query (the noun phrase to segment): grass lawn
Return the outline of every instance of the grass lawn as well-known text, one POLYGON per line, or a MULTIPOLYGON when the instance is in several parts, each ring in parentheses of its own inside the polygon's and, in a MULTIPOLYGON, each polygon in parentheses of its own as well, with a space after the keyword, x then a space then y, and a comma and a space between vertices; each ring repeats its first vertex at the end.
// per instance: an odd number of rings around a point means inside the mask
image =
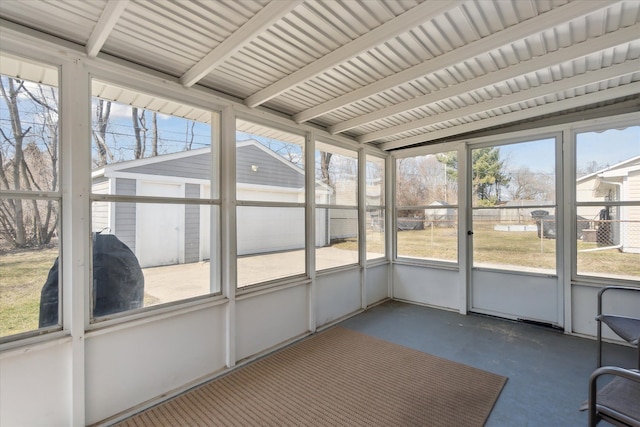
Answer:
MULTIPOLYGON (((0 253, 0 337, 38 329, 38 324, 40 292, 46 280, 49 271, 58 253, 57 249, 42 249, 0 253)), ((489 227, 483 228, 475 228, 473 237, 474 249, 474 263, 509 268, 555 270, 555 240, 538 238, 536 232, 506 232, 496 231, 489 227)), ((453 228, 428 228, 424 230, 398 231, 398 256, 450 261, 457 262, 457 230, 453 228)), ((640 275, 640 254, 622 253, 615 249, 590 252, 578 252, 578 270, 580 274, 607 275, 617 275, 637 279, 640 275)), ((366 250, 371 253, 384 253, 384 241, 380 232, 370 232, 366 250)), ((357 250, 357 239, 348 239, 333 246, 348 250, 357 250)), ((586 243, 579 241, 578 250, 597 248, 595 243, 586 243)), ((145 294, 145 306, 154 304, 145 294)))
MULTIPOLYGON (((518 266, 537 269, 556 270, 556 241, 552 239, 540 239, 535 232, 514 232, 496 231, 488 226, 475 228, 473 238, 473 255, 475 264, 503 266, 511 269, 518 266)), ((451 261, 457 262, 457 230, 453 228, 435 228, 431 229, 398 231, 398 256, 451 261)), ((578 252, 578 274, 610 275, 633 276, 637 279, 640 274, 640 254, 623 253, 615 249, 590 252, 578 252)), ((378 234, 374 232, 372 242, 367 243, 368 251, 382 251, 383 244, 378 234)), ((578 241, 577 246, 578 251, 597 248, 597 244, 578 241)), ((335 246, 340 248, 356 250, 356 240, 341 243, 335 246)))
MULTIPOLYGON (((0 337, 21 333, 38 329, 41 290, 46 281, 49 271, 58 255, 58 249, 48 249, 25 250, 0 254, 0 337)), ((145 306, 156 304, 158 299, 145 293, 144 302, 145 306)))
POLYGON ((40 249, 36 250, 25 250, 0 254, 0 337, 36 329, 38 328, 40 294, 42 287, 46 281, 49 271, 58 255, 58 249, 40 249))

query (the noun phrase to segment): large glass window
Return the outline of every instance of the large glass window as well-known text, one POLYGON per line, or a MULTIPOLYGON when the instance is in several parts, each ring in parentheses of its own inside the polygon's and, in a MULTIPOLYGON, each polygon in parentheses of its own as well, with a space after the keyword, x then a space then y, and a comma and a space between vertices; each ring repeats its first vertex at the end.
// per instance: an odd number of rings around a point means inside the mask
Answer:
POLYGON ((458 215, 457 155, 455 151, 401 158, 396 160, 396 210, 397 254, 398 258, 411 258, 450 262, 457 262, 458 256, 457 243, 458 215))
POLYGON ((187 105, 100 81, 94 81, 92 87, 92 232, 92 318, 101 318, 134 309, 169 303, 220 292, 219 254, 218 145, 217 114, 187 105))
POLYGON ((58 283, 60 276, 58 261, 60 242, 59 223, 61 212, 61 196, 59 184, 59 129, 58 76, 57 69, 3 55, 1 59, 2 68, 0 78, 0 299, 0 340, 5 341, 9 337, 44 328, 59 328, 60 295, 58 283), (38 77, 39 83, 15 76, 12 70, 22 70, 21 75, 38 77))
POLYGON ((366 155, 366 183, 365 187, 366 193, 366 254, 367 260, 371 260, 385 257, 385 160, 376 156, 366 155))
POLYGON ((578 275, 635 280, 640 279, 640 199, 640 126, 632 126, 622 129, 612 129, 596 132, 585 132, 576 134, 576 175, 575 179, 576 199, 577 261, 576 271, 578 275))
POLYGON ((471 150, 471 180, 473 223, 473 266, 554 274, 556 270, 556 230, 555 159, 555 138, 504 145, 475 148, 471 150))
POLYGON ((306 229, 305 224, 306 186, 304 160, 305 136, 264 125, 238 119, 236 123, 236 197, 238 201, 237 214, 237 272, 238 288, 293 276, 301 276, 306 273, 305 250, 306 229))
POLYGON ((358 263, 358 192, 358 170, 357 155, 355 151, 317 141, 315 155, 316 193, 316 270, 323 270, 358 263))

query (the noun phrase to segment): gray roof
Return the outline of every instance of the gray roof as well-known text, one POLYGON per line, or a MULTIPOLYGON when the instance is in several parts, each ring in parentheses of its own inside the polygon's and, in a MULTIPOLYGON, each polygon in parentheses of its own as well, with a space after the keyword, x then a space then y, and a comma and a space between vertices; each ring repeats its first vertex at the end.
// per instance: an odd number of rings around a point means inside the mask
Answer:
MULTIPOLYGON (((256 141, 251 140, 238 143, 236 154, 237 176, 237 183, 292 188, 303 188, 305 184, 304 170, 272 152, 256 141), (255 171, 251 167, 256 166, 255 171)), ((211 157, 209 149, 193 151, 192 155, 184 153, 156 157, 109 165, 105 167, 105 171, 110 169, 127 173, 209 180, 211 176, 211 157)))
POLYGON ((303 188, 305 185, 304 171, 298 167, 276 155, 272 155, 256 143, 246 145, 239 145, 237 151, 236 170, 237 182, 240 183, 273 186, 295 188, 303 188), (257 166, 257 171, 252 170, 252 166, 257 166))

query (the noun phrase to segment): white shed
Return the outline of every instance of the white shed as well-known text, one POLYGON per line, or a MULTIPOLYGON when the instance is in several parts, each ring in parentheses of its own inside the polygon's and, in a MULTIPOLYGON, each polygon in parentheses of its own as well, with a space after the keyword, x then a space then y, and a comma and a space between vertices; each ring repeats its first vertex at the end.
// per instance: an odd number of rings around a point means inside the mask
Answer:
MULTIPOLYGON (((160 210, 156 204, 120 202, 116 203, 94 202, 92 209, 92 228, 94 232, 107 231, 116 235, 135 253, 143 267, 195 262, 210 258, 210 210, 196 204, 164 204, 160 210)), ((210 171, 211 157, 209 148, 194 150, 107 165, 93 172, 93 192, 99 194, 112 194, 134 196, 158 196, 182 198, 204 198, 209 196, 211 182, 210 171)), ((305 185, 304 171, 271 151, 256 141, 249 140, 237 143, 237 199, 304 203, 305 185)), ((237 252, 241 255, 299 249, 304 249, 305 224, 303 215, 295 215, 292 209, 284 207, 267 208, 239 208, 237 214, 238 231, 237 240, 237 252)), ((320 246, 328 244, 326 211, 317 214, 316 243, 320 246)), ((331 189, 318 183, 322 191, 316 191, 316 197, 323 201, 331 189)))
POLYGON ((457 220, 457 211, 449 206, 449 204, 443 201, 436 201, 428 205, 432 208, 425 209, 425 223, 433 225, 435 227, 454 227, 457 220))

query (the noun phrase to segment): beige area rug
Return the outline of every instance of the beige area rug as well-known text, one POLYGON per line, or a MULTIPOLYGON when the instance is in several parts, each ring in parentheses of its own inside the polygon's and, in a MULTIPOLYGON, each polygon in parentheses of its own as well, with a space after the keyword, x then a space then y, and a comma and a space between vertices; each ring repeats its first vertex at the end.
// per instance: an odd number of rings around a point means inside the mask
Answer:
POLYGON ((507 379, 501 376, 434 356, 340 327, 335 327, 248 365, 121 422, 118 426, 243 426, 441 426, 471 427, 484 425, 507 379))

